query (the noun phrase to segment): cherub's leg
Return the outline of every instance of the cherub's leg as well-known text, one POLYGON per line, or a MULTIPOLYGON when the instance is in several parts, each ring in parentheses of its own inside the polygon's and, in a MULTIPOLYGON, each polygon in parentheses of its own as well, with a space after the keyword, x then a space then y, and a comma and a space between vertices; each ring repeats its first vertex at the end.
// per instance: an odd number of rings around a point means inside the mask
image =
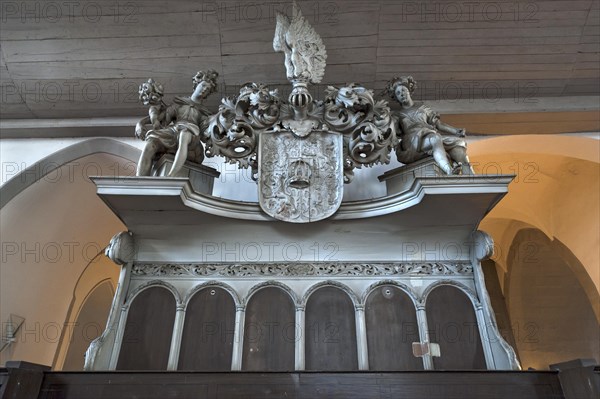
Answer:
POLYGON ((146 143, 138 162, 136 174, 138 176, 150 176, 152 167, 152 163, 155 156, 158 151, 162 146, 157 140, 149 139, 146 143))
POLYGON ((179 145, 176 153, 172 167, 168 174, 169 177, 174 177, 181 169, 184 165, 187 159, 188 153, 188 148, 193 136, 193 134, 186 130, 180 131, 179 140, 179 145))
POLYGON ((462 164, 462 175, 471 175, 475 174, 470 162, 470 161, 465 148, 461 147, 455 147, 449 151, 451 158, 458 162, 462 164))
POLYGON ((444 147, 442 137, 438 134, 429 134, 425 139, 423 147, 427 151, 431 150, 433 155, 434 159, 438 165, 445 173, 449 175, 453 174, 453 169, 452 164, 444 147))

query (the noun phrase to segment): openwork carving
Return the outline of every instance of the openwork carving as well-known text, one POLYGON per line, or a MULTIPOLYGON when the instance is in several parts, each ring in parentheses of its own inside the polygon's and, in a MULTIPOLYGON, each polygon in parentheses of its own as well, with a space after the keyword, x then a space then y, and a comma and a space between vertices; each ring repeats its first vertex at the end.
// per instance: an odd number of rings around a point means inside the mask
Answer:
POLYGON ((320 277, 373 276, 423 275, 442 276, 457 276, 470 275, 474 272, 470 263, 441 263, 436 263, 276 263, 254 264, 134 264, 131 272, 133 276, 144 277, 233 277, 237 278, 250 277, 320 277))
POLYGON ((379 164, 388 164, 390 160, 390 152, 397 143, 396 131, 390 108, 385 100, 375 101, 372 91, 353 83, 345 87, 339 88, 329 86, 326 92, 324 119, 330 129, 344 134, 346 154, 344 162, 345 168, 345 182, 351 182, 354 168, 379 164))
POLYGON ((256 156, 256 150, 259 132, 273 130, 280 130, 275 125, 279 123, 280 109, 280 101, 277 90, 271 91, 267 86, 251 83, 241 88, 239 95, 235 98, 227 98, 223 99, 218 113, 211 117, 206 134, 208 138, 207 142, 206 155, 210 157, 215 156, 222 156, 232 163, 237 162, 241 168, 251 167, 255 177, 258 166, 256 156))
POLYGON ((149 115, 138 123, 135 134, 148 142, 138 165, 138 175, 148 176, 158 155, 171 152, 176 156, 168 176, 176 176, 187 160, 200 163, 204 157, 220 156, 242 168, 251 168, 253 180, 258 181, 259 203, 264 212, 275 219, 295 223, 315 222, 332 216, 340 207, 345 183, 352 183, 355 169, 390 163, 390 152, 395 149, 399 162, 412 163, 431 155, 446 174, 473 174, 466 152, 465 131, 442 123, 437 113, 426 106, 415 105, 411 97, 417 84, 411 76, 392 79, 387 90, 400 104, 401 110, 394 114, 384 99, 376 100, 372 91, 358 84, 351 83, 339 88, 330 86, 323 101, 314 100, 308 86, 321 82, 325 74, 327 54, 323 40, 303 16, 299 7, 294 3, 291 17, 278 13, 272 49, 284 53, 287 77, 293 88, 286 102, 280 98, 278 92, 258 83, 244 84, 238 96, 224 99, 215 115, 201 105, 202 101, 215 90, 217 71, 199 72, 194 79, 194 93, 189 97, 175 99, 174 104, 167 106, 162 99, 164 88, 152 79, 140 85, 140 100, 149 107, 149 115))

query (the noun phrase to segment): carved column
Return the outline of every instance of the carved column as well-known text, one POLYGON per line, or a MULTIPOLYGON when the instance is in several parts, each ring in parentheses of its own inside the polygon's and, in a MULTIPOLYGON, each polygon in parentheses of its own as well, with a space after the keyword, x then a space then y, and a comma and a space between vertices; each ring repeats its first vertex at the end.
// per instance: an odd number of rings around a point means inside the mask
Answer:
MULTIPOLYGON (((418 304, 416 311, 417 321, 419 329, 419 335, 421 343, 430 343, 429 332, 427 318, 426 309, 424 304, 418 304)), ((422 357, 423 361, 423 365, 425 370, 432 370, 434 369, 432 356, 428 353, 422 357)))
POLYGON ((126 300, 130 279, 132 262, 137 252, 137 247, 132 233, 128 232, 122 232, 115 235, 111 240, 104 254, 116 264, 122 266, 117 287, 110 311, 106 328, 102 335, 92 342, 86 353, 86 358, 84 368, 85 371, 108 370, 114 370, 116 367, 127 315, 127 309, 121 306, 126 300))
POLYGON ((305 306, 297 306, 295 316, 295 370, 300 371, 305 370, 305 306))
POLYGON ((245 322, 245 306, 236 306, 235 328, 233 346, 232 363, 231 367, 232 371, 240 371, 242 367, 243 343, 245 322))
POLYGON ((115 343, 111 356, 109 366, 109 370, 116 370, 117 365, 123 339, 127 319, 128 311, 128 304, 122 307, 120 314, 120 318, 118 323, 116 332, 115 343))
POLYGON ((368 348, 366 326, 365 310, 363 305, 356 305, 355 309, 356 323, 357 346, 358 356, 358 366, 359 370, 364 371, 370 370, 369 369, 368 352, 368 348))
POLYGON ((174 322, 169 358, 168 363, 167 370, 177 370, 178 362, 182 339, 182 335, 183 331, 186 312, 185 305, 183 304, 178 304, 174 322))
POLYGON ((476 313, 475 311, 478 326, 477 333, 480 334, 486 362, 486 366, 488 370, 492 370, 496 369, 495 363, 490 340, 492 338, 489 334, 486 324, 486 322, 482 304, 476 304, 475 307, 476 313))
POLYGON ((479 304, 476 308, 476 314, 477 318, 487 365, 488 369, 505 369, 520 370, 521 366, 517 358, 515 350, 503 338, 498 329, 494 311, 491 305, 491 300, 485 286, 485 279, 481 264, 481 261, 491 258, 494 253, 494 243, 492 237, 488 234, 482 231, 477 231, 472 234, 471 255, 471 259, 473 270, 475 287, 479 302, 479 304))

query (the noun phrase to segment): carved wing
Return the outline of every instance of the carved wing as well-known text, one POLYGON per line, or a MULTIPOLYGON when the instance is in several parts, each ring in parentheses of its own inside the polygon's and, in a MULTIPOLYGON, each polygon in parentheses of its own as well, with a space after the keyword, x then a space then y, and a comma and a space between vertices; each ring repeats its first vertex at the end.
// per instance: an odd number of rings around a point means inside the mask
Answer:
POLYGON ((325 73, 327 55, 324 43, 319 35, 303 16, 299 7, 295 6, 294 9, 295 14, 293 18, 286 36, 286 40, 292 49, 292 61, 295 71, 294 76, 305 78, 311 83, 315 84, 320 83, 325 73))
POLYGON ((291 21, 284 14, 277 13, 277 25, 273 45, 274 50, 280 52, 284 52, 286 57, 285 64, 287 71, 287 76, 289 81, 299 80, 315 84, 321 82, 325 72, 327 54, 324 44, 321 38, 313 28, 303 16, 299 7, 294 2, 293 9, 294 15, 291 21))
POLYGON ((286 15, 277 12, 277 22, 275 35, 273 43, 273 47, 275 51, 280 52, 284 52, 285 56, 285 64, 287 75, 288 80, 292 80, 294 68, 292 62, 291 63, 292 49, 288 45, 286 41, 286 35, 289 30, 290 22, 286 15))
POLYGON ((284 15, 278 12, 276 17, 277 21, 275 35, 273 43, 273 47, 276 52, 284 52, 287 54, 289 51, 291 54, 291 49, 287 45, 285 37, 287 32, 289 31, 290 23, 289 19, 284 15))

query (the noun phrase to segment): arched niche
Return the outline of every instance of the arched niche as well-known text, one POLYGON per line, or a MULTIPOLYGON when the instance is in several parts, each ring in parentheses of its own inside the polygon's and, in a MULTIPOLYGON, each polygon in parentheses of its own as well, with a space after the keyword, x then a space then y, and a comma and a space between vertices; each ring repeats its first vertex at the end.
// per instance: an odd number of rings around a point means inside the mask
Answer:
POLYGON ((85 359, 85 354, 91 342, 103 333, 105 328, 114 294, 114 289, 110 280, 105 280, 96 286, 85 299, 76 317, 70 337, 64 337, 69 339, 68 347, 62 367, 62 371, 83 371, 85 359))
POLYGON ((326 286, 318 289, 310 295, 306 304, 305 317, 305 363, 306 370, 331 371, 349 371, 358 370, 358 363, 356 330, 355 307, 348 294, 339 288, 332 286, 326 286))
POLYGON ((194 294, 187 305, 178 364, 178 370, 208 371, 226 371, 231 370, 235 324, 235 304, 231 294, 221 287, 207 287, 194 294))
POLYGON ((64 328, 52 367, 54 370, 77 371, 83 370, 86 352, 91 342, 105 332, 119 275, 119 267, 106 257, 103 251, 91 260, 79 277, 73 291, 73 295, 65 321, 66 328, 64 328))
POLYGON ((394 285, 383 285, 375 288, 367 298, 365 306, 366 325, 369 360, 369 370, 376 371, 423 370, 423 363, 422 359, 414 356, 412 352, 412 342, 420 342, 419 328, 416 316, 416 309, 409 295, 394 285))
POLYGON ((600 362, 600 325, 594 312, 594 308, 581 283, 582 276, 576 276, 580 268, 573 268, 574 257, 564 245, 556 240, 551 241, 540 229, 521 229, 515 236, 508 254, 508 273, 505 292, 512 329, 515 335, 516 346, 523 368, 548 369, 549 365, 579 359, 593 359, 600 362))
POLYGON ((259 290, 250 297, 246 310, 245 317, 242 363, 242 369, 246 371, 293 371, 295 367, 295 305, 289 294, 279 287, 269 286, 259 290))
POLYGON ((61 160, 54 159, 43 165, 44 169, 27 169, 26 175, 16 176, 0 188, 0 198, 5 202, 0 211, 0 228, 6 249, 5 258, 0 269, 0 315, 16 314, 50 329, 46 335, 47 339, 31 339, 21 340, 0 353, 0 364, 13 360, 27 360, 34 363, 49 365, 58 370, 62 369, 68 347, 71 330, 84 299, 93 288, 104 279, 111 278, 116 285, 120 268, 108 260, 101 260, 97 254, 102 251, 116 232, 128 230, 119 219, 96 194, 95 186, 89 179, 90 175, 109 176, 126 169, 131 162, 123 158, 105 153, 93 153, 63 165, 61 160), (26 184, 16 191, 11 191, 13 180, 17 186, 26 184), (63 328, 65 322, 69 324, 63 328))
MULTIPOLYGON (((469 145, 469 153, 476 172, 481 173, 505 173, 518 175, 510 185, 508 194, 484 219, 478 228, 492 235, 496 243, 494 259, 500 268, 501 273, 508 273, 507 258, 510 247, 517 232, 524 228, 537 228, 553 241, 558 241, 564 245, 580 269, 576 274, 591 303, 598 304, 598 294, 600 290, 600 277, 598 221, 600 217, 600 184, 599 173, 600 147, 597 139, 557 135, 524 135, 520 136, 506 136, 477 141, 469 145)), ((596 318, 600 321, 600 306, 595 305, 596 318)), ((500 283, 504 283, 504 277, 500 275, 500 283)))
POLYGON ((142 290, 133 300, 128 311, 127 320, 118 359, 117 370, 166 370, 168 363, 176 310, 176 301, 172 292, 163 287, 157 286, 142 290))
POLYGON ((472 302, 466 294, 458 288, 448 285, 441 285, 431 290, 426 299, 426 309, 430 342, 440 344, 441 357, 432 357, 435 370, 469 370, 486 369, 486 362, 477 321, 472 302))

